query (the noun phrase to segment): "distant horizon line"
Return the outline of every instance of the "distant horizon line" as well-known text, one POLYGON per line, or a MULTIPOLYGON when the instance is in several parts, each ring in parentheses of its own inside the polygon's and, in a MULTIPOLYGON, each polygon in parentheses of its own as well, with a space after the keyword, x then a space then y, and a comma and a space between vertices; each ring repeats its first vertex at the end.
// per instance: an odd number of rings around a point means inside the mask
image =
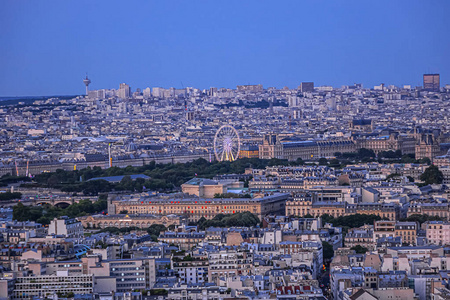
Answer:
MULTIPOLYGON (((21 98, 46 97, 52 97, 85 96, 84 92, 79 94, 64 94, 56 95, 57 94, 50 95, 32 95, 16 96, 18 95, 10 96, 0 96, 0 101, 16 100, 21 98)), ((344 86, 353 86, 357 84, 361 84, 363 88, 369 89, 373 89, 374 86, 369 88, 365 86, 361 83, 352 83, 354 84, 342 85, 338 87, 330 85, 322 85, 314 86, 314 88, 319 87, 332 87, 333 89, 337 88, 341 88, 344 86)), ((201 90, 207 90, 211 88, 215 88, 222 89, 220 88, 230 89, 234 88, 222 87, 216 87, 212 86, 208 88, 200 89, 201 90)), ((261 84, 241 84, 236 86, 235 90, 239 86, 244 86, 259 85, 261 84)), ((154 86, 152 87, 145 87, 148 88, 160 88, 169 89, 174 87, 172 86, 167 88, 160 86, 154 86)), ((412 84, 401 84, 404 86, 408 85, 412 87, 410 88, 422 87, 421 85, 415 86, 412 84)), ((286 87, 278 88, 274 86, 268 86, 264 88, 263 84, 263 89, 271 88, 275 88, 280 90, 286 87)), ((94 90, 106 90, 119 89, 117 88, 102 88, 98 89, 91 89, 94 90)), ((394 84, 390 84, 380 83, 379 85, 385 84, 383 85, 388 86, 393 85, 397 87, 401 87, 394 84)), ((179 88, 175 87, 175 89, 195 88, 196 87, 186 86, 187 87, 179 88)), ((436 74, 426 73, 425 75, 434 75, 436 74)), ((314 81, 302 81, 305 82, 314 82, 314 81)), ((143 91, 146 88, 139 88, 143 91)), ((122 81, 119 85, 122 83, 128 84, 122 81)), ((436 73, 437 76, 441 74, 436 73)), ((297 87, 292 89, 298 89, 297 87)), ((302 82, 298 85, 300 86, 302 82)), ((291 88, 288 89, 292 90, 291 88)), ((442 85, 439 86, 442 87, 442 85)))

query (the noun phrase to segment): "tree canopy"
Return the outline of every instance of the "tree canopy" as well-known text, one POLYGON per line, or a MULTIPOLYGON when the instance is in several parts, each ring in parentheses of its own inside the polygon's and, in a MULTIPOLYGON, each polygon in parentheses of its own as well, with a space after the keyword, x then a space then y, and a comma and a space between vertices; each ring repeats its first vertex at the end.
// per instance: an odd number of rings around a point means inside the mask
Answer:
POLYGON ((400 220, 400 221, 404 221, 417 222, 421 225, 423 223, 429 221, 445 221, 446 219, 442 217, 436 216, 432 216, 425 214, 414 214, 406 218, 400 220))
POLYGON ((22 196, 23 195, 19 192, 6 192, 4 193, 0 193, 0 201, 4 201, 16 199, 20 199, 22 196))
POLYGON ((367 248, 360 245, 356 245, 356 246, 349 248, 352 250, 356 250, 354 251, 358 254, 365 254, 368 250, 367 248))
POLYGON ((257 216, 249 212, 241 212, 243 213, 227 214, 220 214, 216 215, 213 219, 209 220, 203 217, 198 221, 196 225, 202 230, 203 230, 209 227, 250 227, 258 225, 260 221, 257 216))
POLYGON ((209 162, 202 158, 200 158, 191 162, 171 164, 157 164, 153 161, 146 165, 138 167, 129 166, 125 168, 114 167, 106 169, 102 169, 99 167, 87 168, 79 170, 67 171, 60 169, 54 172, 37 174, 34 179, 35 184, 28 184, 32 186, 52 187, 60 189, 66 192, 77 193, 81 192, 86 195, 95 195, 102 193, 113 191, 134 191, 141 192, 145 190, 168 191, 177 190, 182 184, 195 176, 206 178, 212 178, 217 175, 234 173, 239 174, 244 173, 246 168, 265 168, 266 166, 283 165, 297 165, 303 161, 290 162, 284 159, 272 159, 268 160, 255 158, 244 158, 231 162, 226 161, 222 162, 209 162), (121 182, 117 183, 108 182, 104 180, 87 181, 91 178, 126 175, 142 174, 149 176, 147 180, 140 178, 133 180, 128 176, 124 177, 121 182))
POLYGON ((153 241, 157 241, 161 231, 164 231, 168 229, 163 225, 161 224, 152 224, 151 226, 147 228, 129 227, 122 228, 112 227, 107 227, 97 232, 109 232, 112 234, 121 234, 128 233, 132 231, 142 230, 147 232, 151 237, 153 241))
POLYGON ((102 198, 95 202, 86 199, 82 200, 78 203, 73 204, 64 209, 49 205, 39 206, 26 206, 21 203, 19 203, 13 207, 13 219, 19 221, 35 221, 44 225, 50 224, 50 221, 56 217, 67 216, 72 218, 101 212, 107 208, 107 203, 106 199, 102 197, 102 198))
POLYGON ((325 260, 329 260, 333 258, 334 254, 334 250, 332 245, 327 242, 323 241, 325 242, 322 242, 323 252, 323 257, 325 260))
POLYGON ((370 214, 372 215, 362 214, 355 214, 346 216, 342 216, 335 218, 329 214, 325 214, 321 216, 323 224, 327 223, 331 223, 334 227, 343 227, 343 230, 346 231, 350 228, 360 227, 366 224, 372 225, 376 221, 383 219, 376 215, 370 214))
POLYGON ((432 165, 428 167, 420 177, 420 180, 424 181, 426 185, 427 184, 440 184, 443 182, 443 178, 444 178, 443 174, 436 165, 432 165))

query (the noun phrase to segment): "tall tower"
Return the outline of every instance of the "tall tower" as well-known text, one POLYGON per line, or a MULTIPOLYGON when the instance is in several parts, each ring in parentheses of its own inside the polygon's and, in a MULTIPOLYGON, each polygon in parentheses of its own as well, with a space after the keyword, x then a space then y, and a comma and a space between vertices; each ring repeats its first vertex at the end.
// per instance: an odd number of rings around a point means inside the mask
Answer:
POLYGON ((86 73, 86 77, 83 81, 84 85, 85 83, 86 89, 86 96, 88 96, 88 87, 91 82, 91 81, 88 77, 86 73))

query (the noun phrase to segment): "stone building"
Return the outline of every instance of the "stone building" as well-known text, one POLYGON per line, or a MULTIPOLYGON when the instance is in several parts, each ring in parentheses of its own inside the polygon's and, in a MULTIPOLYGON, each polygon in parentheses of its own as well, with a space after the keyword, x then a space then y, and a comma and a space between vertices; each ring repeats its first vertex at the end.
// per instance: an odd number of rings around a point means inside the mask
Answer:
POLYGON ((428 158, 432 160, 433 159, 441 154, 440 149, 439 143, 438 141, 433 134, 422 134, 417 142, 416 146, 415 147, 415 158, 417 159, 428 158))
POLYGON ((130 214, 150 214, 158 216, 164 216, 173 214, 180 215, 193 222, 197 221, 201 218, 211 219, 220 214, 232 214, 242 212, 250 212, 256 215, 261 220, 265 215, 272 214, 284 214, 285 210, 285 203, 289 195, 282 193, 271 193, 257 194, 255 193, 253 198, 210 198, 206 199, 192 198, 154 198, 156 197, 133 199, 124 199, 108 200, 108 214, 117 214, 122 211, 126 211, 130 214))
POLYGON ((154 224, 161 224, 167 227, 171 225, 175 225, 176 226, 181 224, 183 217, 175 215, 159 216, 148 214, 140 214, 136 215, 130 214, 114 214, 112 215, 95 215, 80 217, 78 219, 85 228, 101 228, 112 227, 123 228, 132 227, 143 228, 147 228, 154 224))
POLYGON ((269 159, 273 158, 286 159, 293 161, 298 159, 309 160, 317 159, 321 157, 332 157, 337 152, 345 153, 348 152, 356 152, 357 150, 356 144, 353 141, 345 139, 323 141, 305 140, 283 139, 278 135, 270 134, 264 136, 263 144, 259 145, 259 159, 269 159))

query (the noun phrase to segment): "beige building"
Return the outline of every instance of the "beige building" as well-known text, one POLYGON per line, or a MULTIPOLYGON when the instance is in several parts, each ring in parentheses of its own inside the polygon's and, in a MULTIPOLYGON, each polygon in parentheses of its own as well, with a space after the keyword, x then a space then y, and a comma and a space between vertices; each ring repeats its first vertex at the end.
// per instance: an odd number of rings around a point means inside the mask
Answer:
POLYGON ((396 222, 395 228, 395 232, 396 236, 400 236, 402 239, 402 243, 405 244, 412 245, 416 245, 417 235, 417 231, 419 226, 418 223, 414 222, 396 222))
POLYGON ((174 215, 160 216, 143 214, 131 215, 126 215, 120 214, 118 215, 96 215, 80 217, 77 219, 80 221, 84 228, 102 228, 111 227, 124 228, 128 227, 147 228, 154 224, 161 224, 167 227, 171 225, 180 225, 182 220, 181 216, 174 215))
POLYGON ((393 133, 388 136, 384 136, 372 138, 361 139, 357 141, 358 147, 373 150, 377 154, 383 151, 394 151, 401 150, 403 154, 414 154, 416 141, 413 136, 405 136, 393 133))
POLYGON ((450 245, 450 223, 446 222, 438 221, 431 221, 426 223, 425 222, 426 230, 426 235, 427 241, 429 244, 438 245, 450 245))
POLYGON ((432 160, 437 156, 441 155, 440 150, 439 141, 435 138, 433 134, 424 134, 422 135, 421 135, 415 147, 415 158, 417 159, 428 158, 432 160))
POLYGON ((309 201, 290 200, 286 202, 286 216, 298 216, 302 217, 308 214, 312 215, 314 217, 319 217, 325 214, 330 215, 336 218, 342 216, 346 216, 356 214, 362 214, 375 215, 394 221, 398 219, 399 215, 398 207, 394 204, 372 203, 367 203, 349 204, 346 202, 317 202, 313 203, 309 201))
POLYGON ((229 188, 244 188, 244 183, 240 181, 236 180, 214 180, 196 177, 181 185, 182 191, 183 193, 191 195, 195 195, 201 198, 213 198, 217 194, 223 194, 227 193, 229 188))
POLYGON ((368 249, 369 250, 374 250, 376 245, 373 240, 373 225, 365 225, 361 227, 349 229, 349 230, 345 237, 345 246, 351 248, 355 246, 359 245, 368 249))
POLYGON ((405 222, 381 220, 382 221, 375 221, 374 226, 374 232, 373 237, 375 244, 378 239, 382 238, 393 237, 401 237, 402 244, 416 245, 418 227, 419 227, 418 223, 414 222, 405 222))
POLYGON ((373 242, 375 243, 381 238, 395 237, 396 236, 395 231, 395 226, 396 222, 394 221, 380 220, 382 221, 375 221, 374 223, 374 227, 373 242))
POLYGON ((409 208, 408 206, 407 217, 408 217, 415 214, 423 215, 425 214, 431 216, 437 216, 445 219, 448 220, 449 214, 449 204, 447 203, 429 203, 411 202, 409 208))
POLYGON ((321 157, 332 157, 337 152, 345 153, 348 152, 356 152, 357 150, 356 144, 353 141, 345 139, 325 141, 320 141, 306 140, 302 141, 287 139, 283 139, 278 135, 270 134, 264 136, 263 144, 259 145, 259 159, 269 159, 273 158, 286 159, 294 161, 300 158, 303 160, 315 160, 321 157))
POLYGON ((58 219, 56 218, 50 222, 48 229, 48 235, 60 235, 66 237, 73 238, 77 238, 83 236, 84 231, 81 222, 75 219, 71 219, 67 217, 63 217, 58 219))
POLYGON ((261 220, 266 214, 284 214, 285 210, 285 203, 289 195, 282 193, 267 193, 263 194, 254 194, 254 198, 212 198, 208 199, 190 198, 148 198, 125 200, 120 199, 112 200, 108 200, 108 214, 117 214, 121 211, 126 211, 130 214, 151 214, 159 216, 165 216, 174 214, 183 216, 190 221, 197 221, 201 218, 212 219, 218 214, 232 214, 242 212, 250 212, 256 215, 261 220))

